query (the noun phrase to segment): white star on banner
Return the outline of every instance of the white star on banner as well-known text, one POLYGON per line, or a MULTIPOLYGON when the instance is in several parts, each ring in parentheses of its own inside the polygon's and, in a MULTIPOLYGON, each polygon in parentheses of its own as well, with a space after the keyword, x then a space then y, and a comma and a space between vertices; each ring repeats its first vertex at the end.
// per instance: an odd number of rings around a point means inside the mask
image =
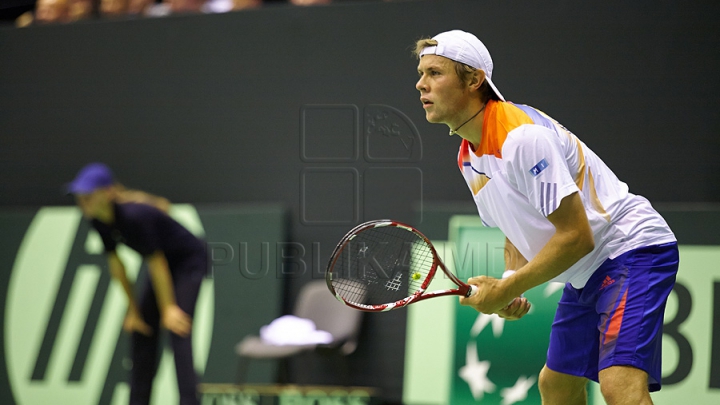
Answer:
POLYGON ((487 315, 489 314, 480 313, 476 319, 472 327, 470 332, 471 336, 475 337, 479 335, 482 330, 490 323, 492 323, 492 328, 494 337, 497 338, 501 336, 503 331, 505 319, 501 318, 496 314, 487 315))
POLYGON ((520 376, 513 387, 507 388, 503 388, 501 391, 501 395, 503 398, 502 405, 511 405, 517 402, 524 401, 527 397, 528 391, 534 384, 536 380, 536 376, 532 376, 529 378, 525 378, 524 376, 520 376))
POLYGON ((486 377, 491 364, 489 361, 478 361, 477 350, 476 346, 474 342, 469 342, 467 346, 466 357, 466 365, 460 368, 458 374, 468 385, 475 400, 480 401, 486 392, 491 393, 495 391, 496 386, 486 377))

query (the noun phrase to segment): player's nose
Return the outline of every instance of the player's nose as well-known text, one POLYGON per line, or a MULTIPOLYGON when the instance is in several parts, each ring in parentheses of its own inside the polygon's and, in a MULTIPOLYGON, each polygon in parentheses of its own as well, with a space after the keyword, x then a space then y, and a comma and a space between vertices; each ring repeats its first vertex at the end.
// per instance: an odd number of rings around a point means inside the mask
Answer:
POLYGON ((419 78, 419 79, 416 83, 416 89, 421 92, 425 92, 427 91, 427 87, 424 78, 424 76, 423 76, 419 78))

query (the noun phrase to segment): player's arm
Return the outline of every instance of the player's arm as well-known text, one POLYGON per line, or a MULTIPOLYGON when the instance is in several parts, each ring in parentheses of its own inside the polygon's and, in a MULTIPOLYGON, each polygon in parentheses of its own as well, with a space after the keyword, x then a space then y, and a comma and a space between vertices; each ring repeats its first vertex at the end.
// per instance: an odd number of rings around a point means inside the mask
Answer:
POLYGON ((173 333, 182 336, 188 335, 191 329, 192 323, 190 316, 177 306, 173 285, 172 278, 166 258, 162 251, 157 251, 146 258, 153 287, 155 291, 158 306, 163 326, 173 333))
POLYGON ((107 252, 108 265, 109 271, 112 278, 113 279, 120 283, 128 300, 128 306, 129 310, 138 313, 138 309, 133 292, 134 289, 133 284, 127 277, 125 266, 115 251, 107 252))
POLYGON ((470 297, 461 300, 462 304, 472 306, 479 311, 485 313, 495 313, 502 310, 516 297, 528 290, 550 280, 563 272, 594 249, 594 239, 581 198, 577 191, 563 198, 558 208, 547 217, 555 228, 555 232, 547 243, 534 258, 518 269, 513 276, 500 280, 493 279, 483 276, 473 278, 468 281, 478 286, 478 293, 470 297))
POLYGON ((124 264, 115 251, 111 251, 107 253, 108 267, 111 277, 115 280, 120 283, 127 298, 128 302, 128 309, 123 327, 126 331, 131 332, 136 331, 149 336, 153 331, 143 320, 133 293, 134 289, 133 284, 127 277, 126 269, 124 264))
POLYGON ((512 244, 508 238, 506 238, 505 241, 504 257, 505 261, 505 269, 515 271, 523 266, 528 263, 527 259, 522 255, 516 247, 512 244))
MULTIPOLYGON (((507 237, 505 243, 504 255, 505 263, 505 271, 502 278, 513 276, 516 270, 526 265, 528 261, 511 242, 507 237)), ((512 300, 510 304, 498 311, 497 314, 501 317, 508 320, 516 320, 521 318, 528 313, 531 307, 531 303, 524 297, 520 296, 512 300)))
POLYGON ((594 239, 584 206, 578 192, 574 192, 562 199, 558 208, 546 217, 555 226, 555 232, 548 242, 533 259, 524 266, 518 269, 514 276, 503 280, 510 295, 518 295, 536 286, 548 281, 562 273, 594 249, 594 239))

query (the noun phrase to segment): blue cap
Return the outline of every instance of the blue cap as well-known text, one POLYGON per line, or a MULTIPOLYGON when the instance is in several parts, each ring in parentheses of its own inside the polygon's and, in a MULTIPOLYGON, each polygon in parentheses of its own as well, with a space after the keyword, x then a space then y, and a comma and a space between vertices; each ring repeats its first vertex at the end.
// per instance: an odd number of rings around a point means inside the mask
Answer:
POLYGON ((107 187, 114 184, 114 180, 112 172, 108 166, 102 163, 90 163, 80 170, 75 178, 67 187, 67 192, 71 194, 89 194, 97 189, 107 187))

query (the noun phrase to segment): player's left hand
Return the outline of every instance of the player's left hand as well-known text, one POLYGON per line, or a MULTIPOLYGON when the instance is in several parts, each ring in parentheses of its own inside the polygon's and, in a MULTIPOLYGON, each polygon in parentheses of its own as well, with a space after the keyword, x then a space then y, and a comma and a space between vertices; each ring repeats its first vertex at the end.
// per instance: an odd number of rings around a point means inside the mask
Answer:
POLYGON ((164 310, 162 314, 162 325, 171 332, 183 337, 189 336, 192 326, 192 318, 179 307, 175 304, 171 305, 168 305, 164 310))
POLYGON ((502 280, 497 279, 485 276, 479 276, 468 279, 468 284, 478 286, 477 293, 469 297, 460 297, 460 304, 470 306, 480 312, 487 314, 499 313, 500 311, 509 306, 514 297, 508 297, 506 291, 502 287, 502 280))
POLYGON ((528 313, 531 307, 531 303, 524 297, 517 297, 506 307, 497 312, 500 317, 509 320, 516 320, 521 318, 528 313))

